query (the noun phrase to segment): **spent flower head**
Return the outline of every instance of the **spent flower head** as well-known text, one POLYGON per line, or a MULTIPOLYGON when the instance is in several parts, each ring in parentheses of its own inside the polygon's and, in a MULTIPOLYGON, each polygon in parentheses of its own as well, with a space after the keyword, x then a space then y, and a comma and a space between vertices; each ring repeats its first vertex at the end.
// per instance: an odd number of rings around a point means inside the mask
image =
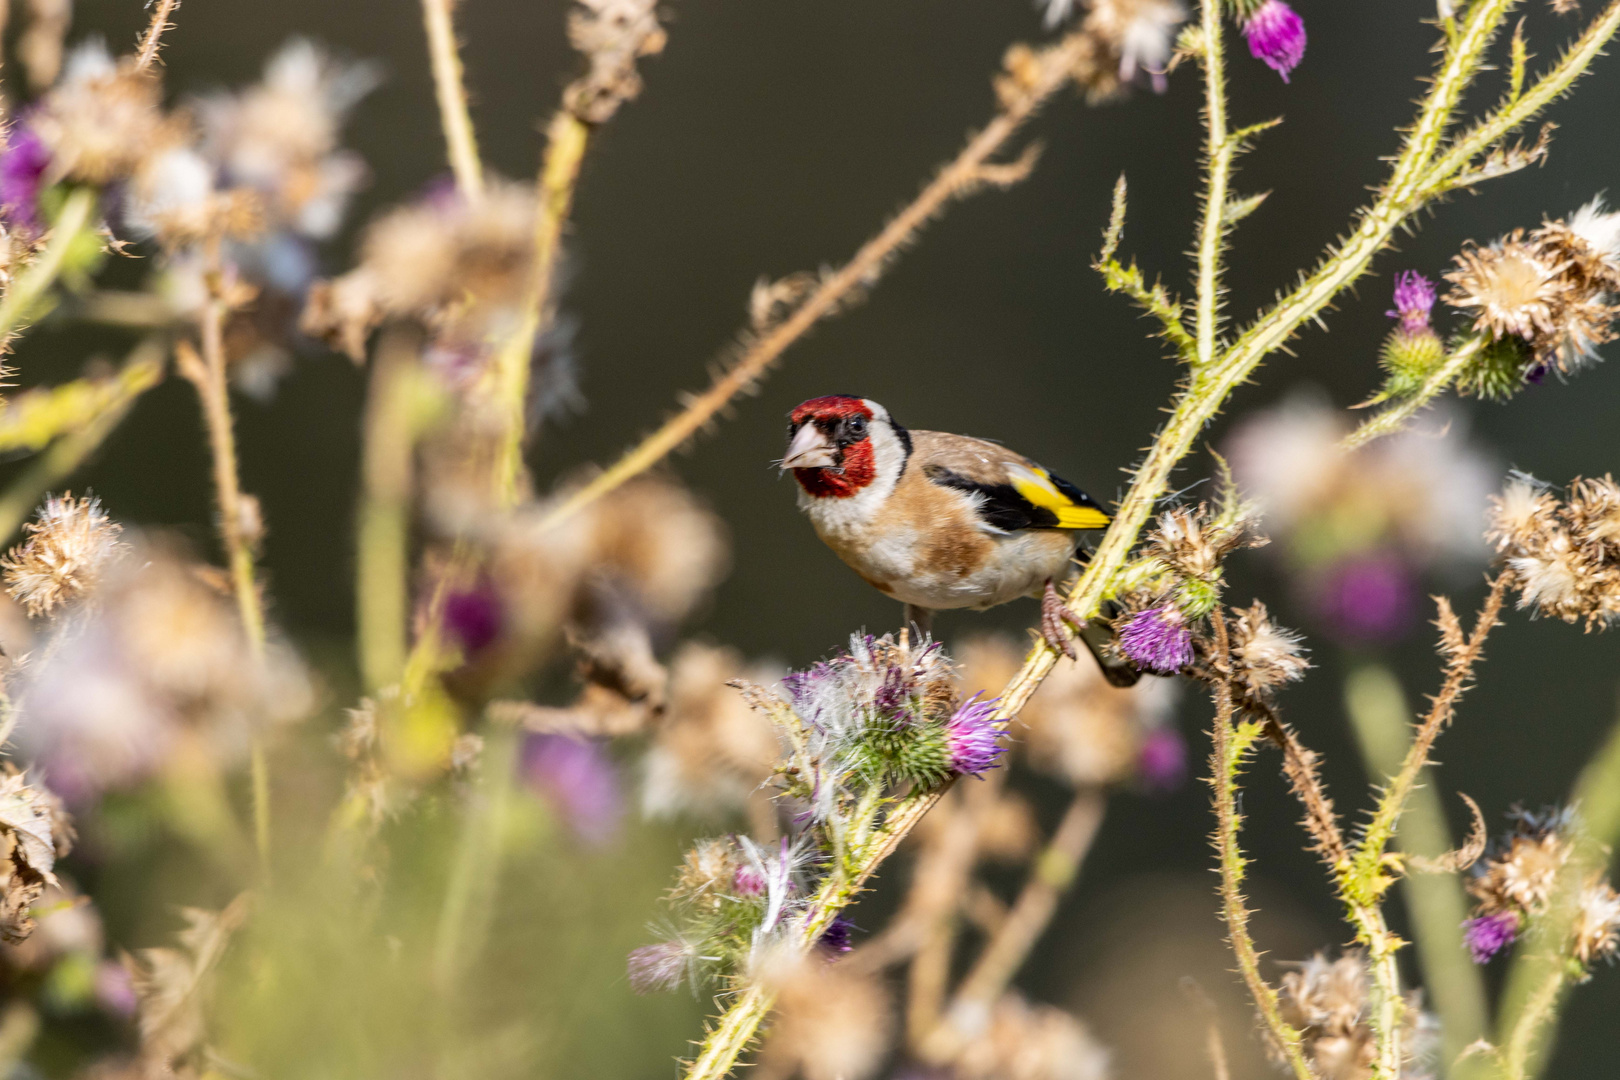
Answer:
POLYGON ((109 519, 94 496, 76 499, 69 493, 61 496, 48 496, 33 520, 23 526, 28 538, 0 560, 8 593, 24 606, 30 616, 50 615, 92 594, 112 562, 126 549, 119 539, 122 527, 109 519))
MULTIPOLYGON (((1331 961, 1325 953, 1318 953, 1284 975, 1278 1003, 1284 1020, 1302 1033, 1301 1049, 1319 1075, 1330 1080, 1365 1080, 1372 1076, 1378 1048, 1372 1022, 1371 979, 1365 955, 1359 950, 1349 950, 1331 961)), ((1421 995, 1414 991, 1406 993, 1401 1022, 1401 1080, 1415 1080, 1426 1075, 1436 1046, 1437 1022, 1421 1009, 1421 995)), ((1278 1048, 1273 1047, 1273 1056, 1280 1061, 1278 1048)))
POLYGON ((1504 560, 1520 593, 1517 607, 1570 622, 1584 622, 1588 629, 1607 627, 1620 618, 1620 487, 1607 475, 1600 479, 1576 478, 1563 501, 1533 477, 1516 473, 1492 503, 1486 536, 1504 560))

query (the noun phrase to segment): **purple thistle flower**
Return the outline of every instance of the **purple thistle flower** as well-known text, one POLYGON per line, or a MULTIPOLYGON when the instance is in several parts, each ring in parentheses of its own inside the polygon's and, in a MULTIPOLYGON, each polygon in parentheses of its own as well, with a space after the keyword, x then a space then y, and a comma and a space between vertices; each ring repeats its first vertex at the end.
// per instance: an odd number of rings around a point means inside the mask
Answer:
POLYGON ((446 597, 443 615, 443 624, 449 634, 461 647, 465 656, 472 658, 496 641, 502 628, 503 614, 500 598, 487 583, 467 590, 452 592, 446 597))
POLYGON ((1165 605, 1146 609, 1131 615, 1119 632, 1120 649, 1131 659, 1148 672, 1166 675, 1175 674, 1193 661, 1192 636, 1181 613, 1172 606, 1165 605))
POLYGON ((619 827, 621 810, 620 786, 616 768, 600 741, 561 735, 531 735, 522 747, 521 775, 531 789, 545 797, 565 818, 576 835, 587 844, 598 845, 613 839, 619 827))
POLYGON ((1306 33, 1303 19, 1283 0, 1265 0, 1248 19, 1243 28, 1252 55, 1277 71, 1285 83, 1289 81, 1290 72, 1302 61, 1306 46, 1306 33))
POLYGON ((1162 727, 1148 733, 1138 752, 1137 771, 1143 786, 1153 792, 1167 792, 1178 788, 1186 778, 1188 772, 1186 743, 1178 731, 1172 727, 1162 727))
POLYGON ((1472 918, 1464 921, 1465 942, 1475 963, 1484 964, 1516 939, 1519 927, 1519 916, 1512 910, 1472 918))
POLYGON ((886 719, 897 720, 905 720, 904 709, 909 693, 910 687, 904 671, 899 666, 891 666, 887 670, 882 684, 873 695, 873 707, 877 715, 886 719))
POLYGON ((0 215, 10 224, 24 227, 38 233, 42 227, 38 217, 38 198, 50 160, 50 151, 25 122, 12 129, 0 153, 0 215))
POLYGON ((1417 271, 1404 271, 1396 275, 1393 297, 1395 309, 1385 313, 1390 317, 1400 319, 1400 330, 1409 335, 1416 335, 1431 331, 1430 316, 1436 300, 1436 289, 1434 283, 1417 271))
POLYGON ((1325 570, 1316 595, 1318 614, 1328 629, 1340 639, 1353 642, 1398 641, 1416 622, 1418 598, 1417 582, 1403 560, 1390 553, 1376 551, 1348 559, 1325 570))
POLYGON ((633 949, 627 956, 627 972, 631 988, 638 994, 672 990, 678 987, 688 971, 690 958, 688 948, 679 941, 666 941, 633 949))
POLYGON ((957 773, 978 776, 996 765, 997 759, 1006 750, 1000 743, 1001 728, 993 721, 999 699, 981 700, 983 694, 977 694, 958 708, 946 726, 946 735, 952 769, 957 773))
POLYGON ((817 945, 828 952, 842 954, 853 950, 852 935, 857 926, 844 915, 838 914, 828 925, 817 940, 817 945))

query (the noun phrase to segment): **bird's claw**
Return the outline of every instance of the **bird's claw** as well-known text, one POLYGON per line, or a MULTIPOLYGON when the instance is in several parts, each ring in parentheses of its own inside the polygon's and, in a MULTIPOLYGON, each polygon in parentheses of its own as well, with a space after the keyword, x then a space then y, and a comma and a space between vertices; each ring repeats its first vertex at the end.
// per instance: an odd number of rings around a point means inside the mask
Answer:
POLYGON ((1066 606, 1049 579, 1042 594, 1040 628, 1042 637, 1054 650, 1073 660, 1078 660, 1078 652, 1071 631, 1075 633, 1084 628, 1085 622, 1066 606))

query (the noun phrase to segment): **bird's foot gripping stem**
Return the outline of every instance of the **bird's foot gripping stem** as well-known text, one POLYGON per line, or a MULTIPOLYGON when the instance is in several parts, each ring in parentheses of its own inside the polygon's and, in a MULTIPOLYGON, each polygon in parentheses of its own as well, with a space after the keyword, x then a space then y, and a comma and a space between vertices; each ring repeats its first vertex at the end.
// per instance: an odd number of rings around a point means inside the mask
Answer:
POLYGON ((1074 642, 1074 635, 1085 629, 1087 623, 1066 606, 1054 587, 1049 579, 1042 594, 1040 628, 1042 637, 1056 651, 1076 661, 1079 654, 1074 642))

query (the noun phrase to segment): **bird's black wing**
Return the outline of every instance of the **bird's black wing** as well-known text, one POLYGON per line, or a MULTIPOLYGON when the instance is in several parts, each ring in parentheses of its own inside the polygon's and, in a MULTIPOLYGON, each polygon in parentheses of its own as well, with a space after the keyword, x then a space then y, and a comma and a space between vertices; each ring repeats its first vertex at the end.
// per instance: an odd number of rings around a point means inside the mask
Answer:
POLYGON ((986 525, 1004 532, 1056 528, 1060 525, 1058 516, 1053 510, 1036 504, 1027 498, 1010 482, 990 483, 975 480, 943 465, 931 464, 924 468, 924 476, 936 485, 961 491, 975 497, 977 515, 986 525))

